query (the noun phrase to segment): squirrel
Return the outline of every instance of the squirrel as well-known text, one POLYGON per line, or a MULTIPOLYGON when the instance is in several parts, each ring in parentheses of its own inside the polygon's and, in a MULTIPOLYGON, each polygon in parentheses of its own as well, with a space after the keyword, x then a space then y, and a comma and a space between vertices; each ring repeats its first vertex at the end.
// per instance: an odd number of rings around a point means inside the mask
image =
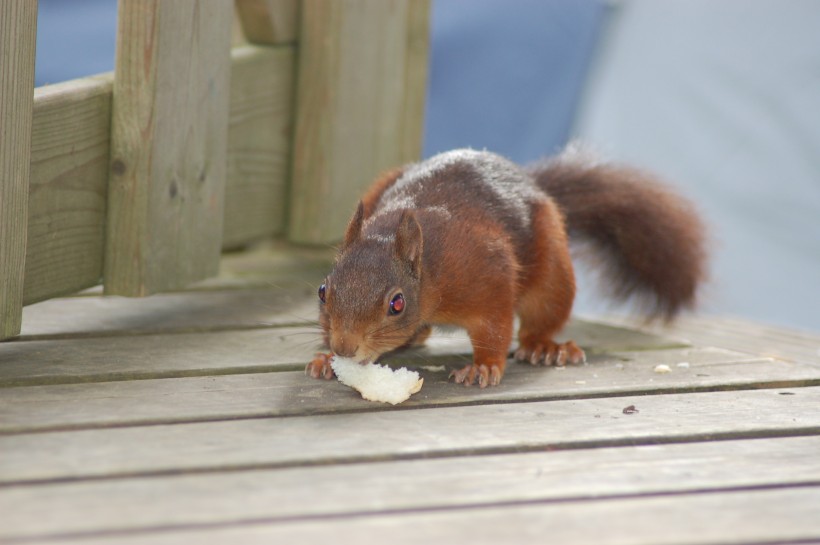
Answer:
POLYGON ((465 385, 494 386, 501 382, 514 333, 514 315, 519 317, 518 345, 513 358, 535 365, 577 364, 585 361, 584 351, 572 341, 557 343, 553 338, 569 320, 576 288, 569 242, 584 242, 606 274, 606 284, 615 300, 637 299, 649 319, 672 320, 681 310, 693 307, 706 270, 705 229, 692 204, 663 185, 649 173, 627 166, 597 162, 574 144, 556 157, 523 168, 493 152, 457 149, 385 173, 366 191, 347 227, 332 270, 318 289, 320 327, 332 354, 320 353, 307 365, 306 373, 316 378, 333 378, 330 360, 333 354, 370 364, 395 349, 423 344, 433 325, 455 325, 467 330, 473 349, 473 363, 451 373, 450 378, 465 385))

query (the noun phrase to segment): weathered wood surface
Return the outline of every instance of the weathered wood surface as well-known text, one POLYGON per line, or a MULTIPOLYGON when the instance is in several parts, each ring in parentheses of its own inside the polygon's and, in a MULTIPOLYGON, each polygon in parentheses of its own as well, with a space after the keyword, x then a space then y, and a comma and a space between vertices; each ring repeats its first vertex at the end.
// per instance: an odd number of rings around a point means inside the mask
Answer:
MULTIPOLYGON (((718 346, 740 352, 744 352, 820 366, 820 334, 806 331, 789 330, 782 327, 760 324, 739 318, 704 316, 683 318, 665 331, 679 338, 689 339, 702 345, 718 346)), ((610 317, 609 320, 633 328, 639 328, 648 331, 662 331, 659 327, 643 326, 630 319, 610 317)))
MULTIPOLYGON (((203 283, 193 291, 130 301, 90 294, 27 306, 22 337, 0 345, 0 542, 210 543, 414 542, 437 543, 543 543, 546 538, 564 543, 772 543, 820 541, 820 369, 804 357, 774 358, 755 353, 751 339, 737 351, 713 347, 677 330, 647 332, 576 320, 564 334, 587 347, 590 364, 559 369, 511 363, 501 387, 482 390, 448 383, 447 371, 469 360, 470 347, 463 333, 449 332, 432 337, 427 348, 394 355, 391 362, 419 367, 426 380, 422 391, 398 407, 367 402, 339 383, 309 379, 301 370, 318 342, 318 332, 300 320, 316 318, 315 285, 327 271, 327 251, 292 254, 265 247, 224 259, 223 277, 203 283), (654 372, 657 364, 669 365, 670 373, 654 372)), ((776 331, 768 331, 765 344, 776 347, 776 331)), ((811 339, 794 340, 804 355, 811 339)), ((744 332, 728 328, 738 345, 744 332)))
POLYGON ((217 273, 223 224, 229 103, 229 86, 232 3, 217 0, 176 0, 170 3, 159 0, 120 0, 118 37, 112 119, 111 161, 105 260, 105 288, 107 293, 137 296, 179 288, 217 273))
POLYGON ((301 20, 297 90, 297 103, 289 232, 290 240, 315 244, 338 240, 361 192, 383 170, 419 159, 423 103, 426 90, 427 14, 429 3, 425 0, 355 0, 344 2, 305 1, 301 2, 301 20))
POLYGON ((136 478, 42 485, 36 488, 20 487, 0 488, 0 509, 7 523, 0 527, 0 539, 31 538, 70 534, 87 537, 100 532, 158 531, 202 525, 238 525, 248 520, 280 522, 311 518, 316 525, 321 525, 320 517, 362 516, 421 509, 472 508, 545 502, 577 502, 617 497, 790 486, 817 481, 820 476, 820 437, 797 437, 787 438, 609 448, 384 462, 376 464, 351 464, 237 472, 171 476, 164 478, 136 478), (350 493, 351 483, 355 483, 355 494, 350 493))
POLYGON ((209 528, 181 529, 157 535, 152 533, 101 537, 97 540, 87 539, 89 543, 101 542, 118 544, 229 543, 240 542, 247 544, 294 543, 324 545, 330 541, 347 544, 368 543, 415 544, 422 543, 494 545, 508 543, 542 545, 547 539, 556 543, 576 544, 703 545, 749 543, 817 543, 820 538, 820 519, 817 515, 820 486, 780 489, 747 490, 677 496, 621 498, 584 502, 567 502, 502 505, 488 508, 447 509, 438 511, 422 510, 378 516, 357 516, 267 524, 251 521, 244 525, 209 528))
POLYGON ((245 46, 232 50, 230 101, 230 118, 228 132, 228 160, 224 217, 223 248, 237 247, 259 238, 282 233, 285 225, 286 188, 289 175, 292 132, 295 48, 272 48, 245 46))
POLYGON ((104 478, 282 467, 319 464, 376 462, 382 460, 629 445, 759 437, 813 435, 820 434, 820 386, 795 389, 615 397, 449 407, 431 409, 343 413, 281 418, 260 418, 199 423, 69 431, 0 436, 0 484, 104 478), (623 409, 633 405, 641 412, 625 415, 623 409))
POLYGON ((9 0, 0 7, 0 131, 2 135, 0 139, 0 340, 18 335, 20 329, 24 294, 24 279, 28 213, 27 203, 29 187, 35 52, 37 11, 37 2, 32 0, 9 0))
MULTIPOLYGON (((213 374, 255 373, 302 368, 319 347, 320 337, 318 327, 269 327, 301 323, 303 312, 315 316, 316 303, 312 300, 271 298, 254 307, 263 296, 252 291, 239 297, 207 292, 200 294, 198 299, 166 294, 166 304, 155 306, 147 304, 157 299, 141 300, 133 318, 121 312, 106 317, 104 303, 108 299, 80 298, 66 301, 69 313, 85 323, 84 329, 74 330, 74 337, 63 334, 47 340, 27 340, 0 345, 1 385, 13 386, 199 376, 213 374), (242 314, 242 305, 231 309, 225 301, 235 302, 245 301, 250 317, 242 314), (102 317, 98 322, 87 311, 98 302, 102 317), (106 327, 96 334, 87 332, 96 323, 106 327), (162 335, 158 328, 165 325, 169 334, 162 335), (85 313, 74 311, 79 305, 85 309, 85 313)), ((667 348, 667 339, 639 333, 633 336, 621 329, 590 323, 571 323, 563 335, 575 339, 590 350, 590 356, 640 348, 667 348)), ((454 363, 463 363, 472 349, 464 333, 449 332, 432 338, 426 349, 409 353, 419 355, 419 361, 439 364, 440 357, 456 357, 454 363)), ((717 353, 715 359, 724 361, 733 356, 717 353)), ((629 356, 615 356, 620 360, 629 356)))
MULTIPOLYGON (((191 354, 191 369, 164 372, 165 379, 142 379, 138 367, 129 373, 115 361, 93 366, 98 374, 82 379, 107 379, 99 382, 12 388, 2 391, 5 403, 0 407, 0 434, 34 431, 217 420, 380 410, 390 406, 375 406, 338 382, 316 381, 305 376, 302 369, 313 353, 306 347, 289 351, 242 348, 252 358, 245 368, 209 368, 205 364, 193 369, 196 361, 208 360, 200 354, 191 354), (190 377, 170 379, 187 371, 190 377), (112 370, 106 375, 100 374, 103 369, 112 370)), ((820 370, 767 360, 749 361, 732 359, 732 353, 664 351, 664 355, 644 361, 622 353, 595 359, 591 365, 566 369, 535 369, 527 365, 511 365, 502 386, 488 391, 458 387, 448 380, 449 371, 463 364, 470 356, 443 355, 425 363, 419 370, 425 381, 422 391, 403 404, 404 408, 506 402, 514 402, 633 395, 657 395, 675 392, 694 392, 816 385, 820 385, 820 370), (692 367, 675 370, 675 376, 658 376, 652 369, 661 362, 672 363, 684 357, 692 367)), ((183 345, 172 353, 175 359, 195 350, 183 345)), ((223 350, 223 363, 229 357, 228 350, 223 350)), ((33 376, 30 381, 52 379, 33 376)))
MULTIPOLYGON (((27 305, 53 297, 72 293, 100 283, 102 278, 109 165, 113 74, 104 74, 37 88, 34 92, 30 184, 23 303, 27 305)), ((294 48, 260 48, 249 46, 233 49, 232 56, 227 178, 225 192, 224 246, 239 246, 261 236, 279 233, 284 228, 285 186, 288 175, 292 124, 294 48)))
POLYGON ((249 43, 272 45, 295 42, 298 38, 299 24, 299 0, 236 0, 237 13, 241 22, 243 34, 249 43))
POLYGON ((100 283, 103 275, 103 257, 109 160, 111 101, 113 75, 106 74, 37 88, 34 95, 34 113, 32 134, 31 177, 28 207, 29 214, 25 277, 24 303, 28 304, 77 291, 100 283))

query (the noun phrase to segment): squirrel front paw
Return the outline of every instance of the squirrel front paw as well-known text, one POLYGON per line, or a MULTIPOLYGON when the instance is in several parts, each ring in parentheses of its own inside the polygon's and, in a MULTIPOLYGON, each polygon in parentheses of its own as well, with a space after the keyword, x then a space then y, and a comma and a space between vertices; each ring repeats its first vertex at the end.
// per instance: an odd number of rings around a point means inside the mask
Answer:
POLYGON ((558 366, 564 366, 568 363, 575 364, 585 363, 586 359, 585 352, 572 341, 568 341, 560 344, 550 340, 545 342, 522 342, 522 344, 516 351, 514 355, 515 359, 520 361, 527 362, 533 365, 558 366))
POLYGON ((503 367, 496 365, 477 364, 475 363, 453 371, 448 375, 455 380, 453 382, 469 386, 477 383, 480 388, 490 386, 497 386, 500 382, 503 376, 503 367))
POLYGON ((332 379, 336 376, 331 366, 332 354, 328 353, 317 353, 314 357, 312 361, 308 363, 305 370, 305 374, 314 378, 332 379))

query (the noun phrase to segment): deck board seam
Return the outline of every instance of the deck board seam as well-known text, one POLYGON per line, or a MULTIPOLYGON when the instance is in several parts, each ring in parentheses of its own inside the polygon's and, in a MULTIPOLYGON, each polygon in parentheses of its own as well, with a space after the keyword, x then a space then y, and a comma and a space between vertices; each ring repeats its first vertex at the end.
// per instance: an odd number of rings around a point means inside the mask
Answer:
POLYGON ((293 418, 395 411, 429 410, 445 408, 492 405, 534 403, 602 399, 615 399, 624 397, 731 392, 804 388, 820 386, 820 378, 816 379, 779 380, 763 381, 746 384, 730 384, 724 385, 671 387, 659 389, 638 388, 614 392, 599 392, 556 394, 515 399, 477 399, 453 403, 437 402, 422 404, 408 404, 397 406, 372 406, 334 410, 322 410, 286 413, 259 412, 238 416, 208 416, 200 418, 193 417, 182 419, 147 419, 120 423, 76 424, 45 426, 32 429, 0 429, 0 437, 62 432, 195 424, 280 418, 293 418))
POLYGON ((663 435, 570 441, 558 443, 548 443, 452 448, 422 452, 375 455, 358 455, 312 460, 288 460, 266 463, 252 463, 205 467, 178 468, 155 470, 113 472, 105 475, 87 475, 0 481, 0 489, 46 485, 107 481, 140 478, 163 478, 171 476, 245 472, 252 471, 390 462, 514 454, 607 448, 653 446, 725 441, 820 436, 820 425, 791 428, 779 429, 762 428, 739 431, 726 431, 702 434, 696 433, 674 436, 663 435))
MULTIPOLYGON (((46 534, 34 536, 3 538, 3 544, 18 544, 46 540, 67 540, 145 535, 213 529, 238 528, 244 526, 252 526, 372 518, 446 512, 469 511, 480 511, 488 509, 509 509, 531 506, 557 505, 661 498, 698 496, 717 493, 728 494, 750 493, 801 488, 820 488, 820 479, 786 483, 764 483, 710 488, 700 487, 687 490, 664 490, 634 493, 617 493, 588 496, 577 495, 558 498, 534 498, 515 500, 487 501, 458 504, 434 504, 426 506, 352 511, 298 515, 255 517, 228 521, 168 524, 131 528, 46 534)), ((804 539, 793 541, 777 541, 778 544, 793 545, 812 542, 804 539)), ((750 542, 750 545, 764 545, 770 542, 750 542)))

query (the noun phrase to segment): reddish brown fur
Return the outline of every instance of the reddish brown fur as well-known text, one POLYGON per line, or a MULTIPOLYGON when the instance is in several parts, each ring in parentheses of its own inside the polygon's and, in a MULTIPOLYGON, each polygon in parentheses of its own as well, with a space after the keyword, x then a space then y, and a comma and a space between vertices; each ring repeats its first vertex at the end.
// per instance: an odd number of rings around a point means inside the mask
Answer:
POLYGON ((381 174, 368 189, 363 196, 361 202, 364 208, 364 219, 370 217, 374 212, 379 201, 386 190, 394 184, 404 171, 404 167, 398 167, 389 170, 381 174))
MULTIPOLYGON (((516 358, 535 364, 554 365, 584 361, 583 351, 571 342, 556 344, 553 339, 569 319, 576 288, 564 220, 571 234, 591 239, 613 273, 613 290, 616 296, 643 295, 652 297, 654 314, 670 317, 692 303, 705 266, 701 224, 685 202, 636 171, 620 167, 595 167, 567 157, 530 169, 529 174, 493 154, 461 151, 383 174, 366 193, 349 225, 334 269, 326 281, 327 302, 320 306, 320 322, 332 351, 371 362, 392 349, 422 343, 430 333, 430 324, 451 324, 466 328, 473 346, 473 364, 453 373, 456 382, 486 386, 500 383, 513 333, 513 315, 518 314, 521 320, 516 358), (406 309, 397 316, 390 313, 390 300, 399 292, 406 299, 406 309)), ((312 376, 329 378, 328 358, 320 354, 306 369, 312 376)))

